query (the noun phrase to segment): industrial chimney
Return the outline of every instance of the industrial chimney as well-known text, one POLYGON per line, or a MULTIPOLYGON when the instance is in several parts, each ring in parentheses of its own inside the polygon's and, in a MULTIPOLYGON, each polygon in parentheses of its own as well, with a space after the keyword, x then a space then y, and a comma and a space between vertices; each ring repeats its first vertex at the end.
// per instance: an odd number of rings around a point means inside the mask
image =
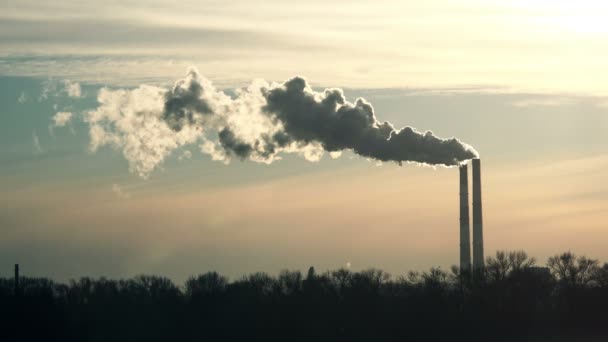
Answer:
POLYGON ((483 271, 484 267, 483 235, 482 205, 481 188, 480 159, 473 159, 472 162, 473 169, 472 173, 472 187, 473 197, 472 201, 473 207, 473 269, 475 273, 479 273, 483 271))
POLYGON ((461 274, 469 274, 471 266, 470 241, 470 233, 468 187, 468 168, 467 164, 464 164, 459 167, 460 175, 460 268, 461 274))

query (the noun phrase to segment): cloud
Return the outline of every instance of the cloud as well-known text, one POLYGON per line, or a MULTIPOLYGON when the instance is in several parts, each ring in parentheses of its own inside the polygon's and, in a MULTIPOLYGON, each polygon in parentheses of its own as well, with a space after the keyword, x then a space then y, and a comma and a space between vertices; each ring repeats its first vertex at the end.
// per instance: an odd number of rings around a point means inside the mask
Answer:
POLYGON ((82 96, 81 86, 78 82, 74 82, 69 80, 58 81, 50 79, 43 82, 41 92, 38 101, 41 102, 48 99, 50 96, 55 97, 65 95, 71 98, 78 98, 82 96))
POLYGON ((524 108, 533 107, 557 107, 565 105, 569 105, 575 103, 576 103, 576 99, 568 97, 541 97, 537 98, 532 98, 519 100, 512 103, 514 107, 524 108))
POLYGON ((25 92, 21 92, 21 93, 17 100, 18 102, 18 103, 22 104, 26 102, 27 100, 27 98, 25 92))
POLYGON ((12 1, 0 2, 2 55, 0 59, 0 74, 43 77, 49 76, 114 85, 135 85, 151 80, 160 82, 180 69, 166 66, 171 59, 177 64, 195 62, 211 72, 222 75, 224 81, 242 80, 253 75, 265 75, 273 79, 284 79, 286 70, 298 70, 312 77, 319 84, 382 88, 391 87, 503 87, 506 92, 514 90, 565 92, 605 94, 604 80, 608 75, 603 48, 607 33, 603 29, 581 36, 581 27, 603 28, 601 15, 606 12, 587 6, 601 1, 586 1, 574 17, 585 17, 587 25, 570 25, 582 21, 577 18, 565 25, 563 18, 574 14, 564 12, 560 6, 547 7, 546 30, 537 31, 537 14, 526 6, 512 5, 494 1, 464 0, 472 8, 483 8, 483 15, 478 11, 463 11, 459 6, 444 8, 441 23, 428 28, 428 21, 436 17, 437 1, 384 1, 380 7, 374 0, 318 2, 296 5, 286 1, 224 1, 221 5, 210 5, 210 1, 188 2, 189 6, 176 6, 165 3, 140 0, 107 4, 101 12, 94 1, 12 1), (460 40, 451 39, 455 27, 460 29, 460 40), (594 78, 579 67, 584 63, 588 70, 593 70, 594 78), (340 61, 331 68, 327 68, 327 61, 340 61), (556 31, 561 39, 553 39, 556 31), (567 50, 569 54, 555 54, 567 50), (269 64, 268 56, 275 57, 269 64))
POLYGON ((40 144, 38 135, 37 135, 36 131, 33 131, 32 135, 33 141, 33 145, 36 153, 40 153, 43 152, 43 151, 40 144))
POLYGON ((81 97, 82 93, 81 92, 81 88, 79 83, 70 81, 71 80, 64 80, 64 90, 67 94, 69 97, 76 98, 81 97))
POLYGON ((191 159, 192 155, 191 151, 187 150, 183 152, 182 153, 178 158, 178 160, 183 161, 181 160, 191 159))
POLYGON ((348 102, 340 89, 327 89, 322 92, 314 92, 303 77, 294 77, 281 84, 257 80, 245 89, 237 89, 232 97, 217 89, 195 69, 191 69, 184 79, 178 80, 171 89, 144 85, 131 90, 112 90, 104 88, 98 94, 99 107, 86 113, 85 120, 89 125, 90 145, 92 152, 106 145, 122 151, 132 171, 145 178, 174 150, 185 145, 198 143, 202 153, 210 155, 213 160, 228 162, 233 158, 269 164, 280 159, 282 153, 295 153, 310 161, 319 161, 326 151, 335 159, 343 150, 350 150, 359 155, 379 161, 410 162, 432 165, 454 166, 477 156, 477 152, 470 146, 455 138, 445 139, 437 137, 430 131, 420 132, 410 127, 395 129, 391 123, 378 121, 372 105, 363 99, 357 99, 354 103, 348 102))
POLYGON ((99 91, 97 99, 100 105, 95 109, 85 114, 85 121, 89 124, 90 150, 94 152, 101 147, 107 145, 122 152, 124 156, 129 162, 130 170, 145 178, 175 149, 186 144, 191 144, 197 141, 201 134, 201 129, 189 125, 178 132, 172 129, 163 118, 163 112, 166 90, 158 87, 144 85, 132 90, 112 90, 104 88, 99 91))
MULTIPOLYGON (((58 112, 52 117, 52 123, 48 126, 48 130, 51 136, 55 139, 54 128, 58 127, 62 127, 69 126, 71 133, 75 134, 74 129, 71 124, 71 121, 73 117, 73 112, 62 111, 58 112)), ((52 107, 57 108, 56 104, 52 107)))
POLYGON ((165 94, 164 107, 162 118, 175 130, 179 130, 185 125, 190 125, 195 123, 202 124, 202 118, 201 114, 212 114, 211 102, 222 99, 214 99, 214 93, 217 94, 210 82, 200 76, 195 69, 191 69, 188 73, 185 79, 177 81, 172 89, 165 94))
POLYGON ((336 159, 340 157, 342 154, 342 152, 340 151, 332 151, 334 152, 330 152, 329 154, 332 159, 336 159))
POLYGON ((275 117, 283 125, 283 131, 273 136, 273 141, 278 147, 293 142, 300 144, 319 142, 325 151, 332 152, 351 150, 357 154, 381 161, 414 162, 435 165, 454 166, 465 160, 477 157, 476 150, 454 138, 442 139, 437 137, 430 131, 422 133, 410 127, 395 129, 391 123, 378 121, 371 104, 360 98, 353 103, 347 101, 341 89, 327 89, 322 93, 313 91, 302 77, 294 77, 278 87, 269 90, 265 95, 267 103, 263 110, 275 117))
POLYGON ((604 101, 600 101, 596 102, 596 106, 603 109, 608 109, 608 100, 602 100, 604 101))
POLYGON ((125 191, 121 186, 115 183, 113 184, 112 185, 112 192, 117 196, 122 199, 127 199, 131 198, 131 194, 130 193, 125 191))
POLYGON ((50 93, 54 90, 56 86, 54 84, 51 80, 47 80, 42 82, 42 87, 41 92, 38 98, 38 101, 41 102, 48 99, 50 93))
POLYGON ((58 112, 54 115, 52 119, 53 121, 52 125, 55 127, 64 127, 69 123, 73 116, 72 112, 68 112, 62 111, 63 112, 58 112))

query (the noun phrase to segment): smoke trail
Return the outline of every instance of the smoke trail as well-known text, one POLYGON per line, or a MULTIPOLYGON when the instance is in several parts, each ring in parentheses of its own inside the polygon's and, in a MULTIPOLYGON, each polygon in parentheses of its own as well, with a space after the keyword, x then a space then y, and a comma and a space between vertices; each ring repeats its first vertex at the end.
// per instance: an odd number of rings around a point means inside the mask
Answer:
POLYGON ((325 152, 335 153, 349 149, 359 155, 381 161, 412 162, 433 165, 453 166, 478 156, 473 148, 455 138, 447 139, 438 138, 429 131, 422 133, 410 127, 395 129, 391 123, 377 121, 372 105, 361 98, 352 103, 348 102, 341 89, 327 89, 322 92, 314 92, 303 77, 295 77, 281 84, 256 81, 247 88, 238 90, 232 97, 216 89, 193 68, 184 79, 177 81, 171 90, 144 85, 132 90, 100 90, 98 97, 99 107, 87 113, 85 121, 89 122, 92 151, 106 144, 122 150, 132 170, 144 178, 175 149, 188 144, 199 143, 201 152, 208 154, 215 160, 228 162, 233 158, 269 163, 279 159, 282 153, 297 153, 309 160, 317 162, 325 152))

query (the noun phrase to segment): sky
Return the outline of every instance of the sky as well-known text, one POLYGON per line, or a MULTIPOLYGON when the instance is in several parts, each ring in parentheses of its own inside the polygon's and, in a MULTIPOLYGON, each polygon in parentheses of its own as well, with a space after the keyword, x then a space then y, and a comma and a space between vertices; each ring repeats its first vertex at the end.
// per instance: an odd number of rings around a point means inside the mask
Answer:
POLYGON ((522 248, 543 263, 551 255, 568 250, 608 262, 608 173, 608 94, 606 90, 608 46, 608 6, 600 1, 331 1, 182 1, 179 6, 163 1, 20 1, 0 3, 0 231, 0 275, 10 275, 13 263, 20 263, 24 274, 65 280, 82 276, 127 277, 143 273, 164 274, 179 282, 191 275, 216 270, 234 279, 249 272, 289 269, 381 268, 395 275, 436 266, 447 269, 459 261, 458 168, 375 160, 357 147, 346 148, 340 157, 313 144, 284 148, 269 157, 258 150, 243 160, 224 151, 213 128, 229 126, 245 140, 269 129, 257 102, 269 99, 261 89, 276 89, 293 76, 305 77, 316 102, 321 100, 327 87, 340 87, 348 107, 364 97, 379 121, 390 121, 396 131, 407 125, 440 138, 454 138, 478 152, 482 160, 485 254, 522 248), (161 120, 166 93, 181 97, 176 81, 203 85, 205 103, 224 110, 221 124, 204 118, 175 130, 161 120))

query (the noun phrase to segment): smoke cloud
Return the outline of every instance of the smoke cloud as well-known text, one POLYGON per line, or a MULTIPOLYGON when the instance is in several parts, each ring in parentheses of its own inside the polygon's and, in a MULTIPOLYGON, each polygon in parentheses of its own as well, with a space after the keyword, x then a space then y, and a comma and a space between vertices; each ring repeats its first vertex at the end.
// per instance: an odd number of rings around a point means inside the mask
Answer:
POLYGON ((67 125, 69 123, 73 116, 72 112, 67 112, 63 111, 61 112, 57 112, 52 118, 53 123, 51 124, 55 127, 63 127, 67 125))
POLYGON ((410 162, 431 165, 454 166, 479 155, 473 148, 455 138, 441 139, 429 131, 422 133, 410 127, 396 129, 391 123, 378 121, 372 105, 363 99, 357 99, 354 103, 348 102, 341 89, 327 89, 322 92, 315 92, 303 77, 294 77, 281 84, 256 81, 246 88, 237 90, 232 97, 219 90, 192 68, 184 79, 177 81, 172 89, 144 85, 132 90, 100 90, 98 97, 99 106, 86 114, 91 140, 90 146, 93 151, 105 144, 121 150, 129 162, 132 171, 145 178, 175 149, 188 144, 198 144, 201 152, 210 155, 213 160, 228 162, 233 159, 250 160, 269 164, 280 159, 282 153, 296 153, 311 161, 318 161, 326 151, 334 158, 342 151, 350 150, 361 156, 379 161, 410 162))

